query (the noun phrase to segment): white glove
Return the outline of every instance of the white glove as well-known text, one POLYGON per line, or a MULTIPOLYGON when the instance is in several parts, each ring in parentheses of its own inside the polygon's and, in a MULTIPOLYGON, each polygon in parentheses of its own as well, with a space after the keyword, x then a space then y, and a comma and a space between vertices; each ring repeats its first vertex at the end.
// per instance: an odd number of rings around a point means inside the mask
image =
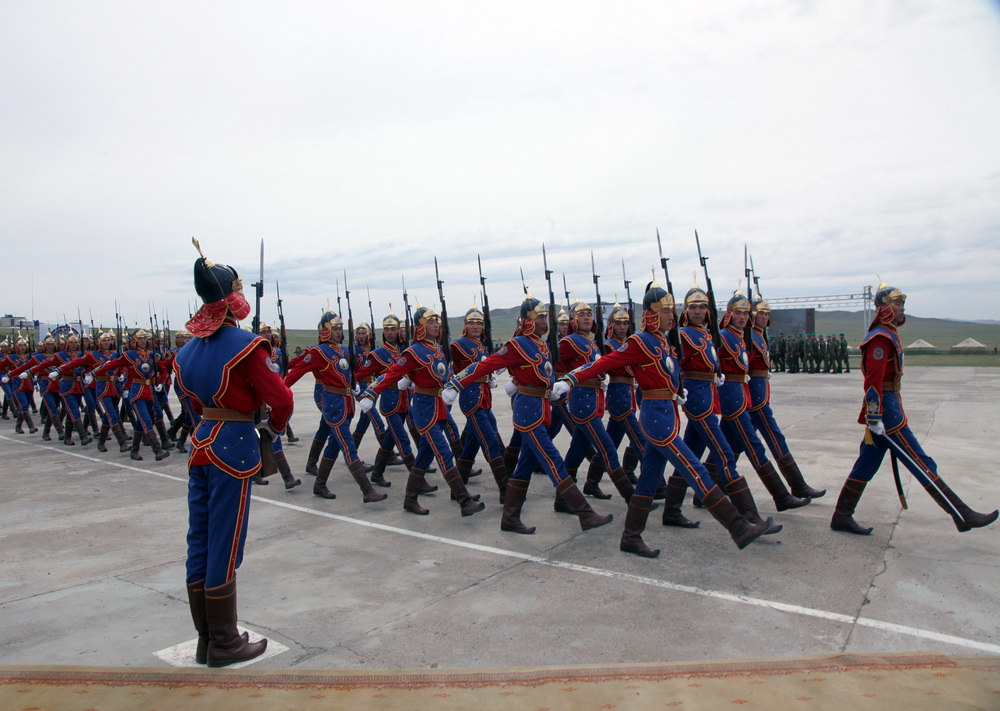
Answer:
POLYGON ((518 387, 517 383, 512 380, 505 383, 505 392, 508 397, 513 397, 518 391, 518 387))
POLYGON ((368 413, 373 407, 375 403, 371 398, 366 397, 362 397, 359 402, 359 408, 362 414, 368 413))
POLYGON ((412 382, 408 377, 404 376, 398 382, 396 387, 400 390, 407 390, 411 388, 412 382))
POLYGON ((489 385, 490 388, 493 389, 497 388, 497 382, 496 378, 494 374, 491 374, 488 381, 489 385))
POLYGON ((868 423, 868 427, 871 432, 876 435, 885 436, 886 432, 884 424, 881 420, 868 423))
POLYGON ((92 373, 87 373, 84 377, 84 384, 88 385, 92 383, 94 381, 94 377, 92 373))
POLYGON ((10 378, 9 376, 5 374, 0 379, 5 384, 10 382, 10 378))
POLYGON ((273 439, 279 438, 280 433, 273 428, 270 424, 269 420, 265 419, 260 422, 255 426, 258 431, 265 431, 270 433, 273 439))
POLYGON ((570 384, 567 381, 559 380, 553 384, 550 395, 550 401, 557 401, 561 399, 570 392, 571 388, 570 384))
POLYGON ((688 390, 682 387, 676 394, 676 400, 678 404, 683 406, 686 402, 688 395, 688 390))
POLYGON ((154 385, 154 391, 158 393, 163 392, 163 385, 158 383, 159 384, 154 385))
POLYGON ((609 382, 606 378, 601 380, 601 388, 603 391, 607 391, 609 382))
POLYGON ((51 380, 57 380, 60 376, 59 372, 57 371, 51 371, 47 377, 51 380))
POLYGON ((446 406, 451 406, 455 401, 458 397, 459 393, 456 389, 449 387, 442 390, 441 396, 446 406))
POLYGON ((123 383, 125 382, 126 378, 125 374, 120 374, 117 378, 118 382, 123 383))
POLYGON ((356 383, 352 390, 353 395, 357 398, 357 397, 361 395, 362 389, 360 384, 356 383))
POLYGON ((716 377, 715 382, 717 386, 720 386, 724 384, 726 379, 724 374, 723 373, 719 373, 716 377))

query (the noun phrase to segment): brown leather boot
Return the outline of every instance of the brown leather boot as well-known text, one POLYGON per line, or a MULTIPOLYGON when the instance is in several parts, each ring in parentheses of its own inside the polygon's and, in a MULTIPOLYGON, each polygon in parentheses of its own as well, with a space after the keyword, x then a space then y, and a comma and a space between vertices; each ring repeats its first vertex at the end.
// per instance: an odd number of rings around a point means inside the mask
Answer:
POLYGON ((22 425, 24 421, 24 415, 20 413, 17 413, 14 431, 18 434, 24 434, 24 431, 22 425))
MULTIPOLYGON (((634 493, 634 489, 632 484, 629 480, 623 469, 620 467, 610 472, 609 476, 616 488, 618 492, 627 503, 629 503, 634 493)), ((651 509, 658 505, 651 504, 651 509)))
POLYGON ((169 447, 171 442, 174 441, 168 435, 164 421, 162 419, 155 422, 155 429, 159 436, 159 440, 163 445, 163 447, 169 447))
POLYGON ((637 484, 637 477, 635 472, 639 462, 637 451, 632 445, 628 445, 624 451, 622 458, 622 468, 633 487, 637 484))
POLYGON ((599 484, 603 476, 604 470, 603 462, 600 457, 594 456, 589 464, 586 481, 583 488, 583 493, 588 496, 598 499, 606 500, 612 498, 611 494, 606 494, 600 489, 599 484))
POLYGON ((314 438, 310 447, 305 468, 305 473, 314 476, 318 474, 317 464, 319 460, 321 452, 325 444, 324 440, 314 438))
MULTIPOLYGON (((553 510, 558 513, 565 513, 571 515, 577 515, 577 512, 570 506, 557 486, 553 504, 553 510)), ((577 468, 566 468, 570 479, 575 483, 577 478, 577 468)))
POLYGON ((191 430, 186 425, 182 425, 178 431, 176 443, 176 450, 181 453, 187 453, 186 442, 191 430))
POLYGON ((419 515, 427 515, 429 510, 421 506, 418 501, 418 496, 424 483, 425 471, 411 466, 409 475, 407 481, 403 507, 405 511, 419 515))
POLYGON ((520 447, 517 447, 508 445, 504 450, 503 459, 506 468, 508 472, 513 472, 516 467, 520 452, 520 447))
POLYGON ((130 451, 130 458, 135 461, 142 461, 142 457, 139 453, 140 449, 140 445, 143 439, 143 434, 141 429, 136 429, 133 433, 130 451))
POLYGON ((931 486, 925 487, 928 493, 940 507, 952 517, 958 531, 965 532, 975 528, 987 526, 997 520, 998 516, 997 509, 987 514, 976 512, 966 505, 940 477, 931 486))
POLYGON ((146 433, 146 441, 151 447, 153 449, 155 460, 159 461, 169 456, 169 451, 162 448, 155 432, 151 431, 146 433))
POLYGON ((129 451, 130 447, 127 435, 126 436, 121 424, 116 424, 111 427, 111 431, 114 435, 118 443, 120 452, 123 453, 129 451))
POLYGON ((198 639, 195 656, 196 664, 206 664, 209 639, 209 631, 206 612, 204 580, 187 584, 190 611, 195 628, 198 633, 198 639))
POLYGON ((642 557, 653 558, 658 557, 660 550, 649 548, 642 539, 641 535, 645 528, 653 501, 651 496, 634 495, 630 498, 620 545, 620 551, 636 554, 642 557))
POLYGON ((336 495, 329 490, 326 484, 331 472, 334 460, 326 457, 322 457, 319 462, 317 473, 317 477, 314 483, 313 494, 325 499, 335 499, 336 495))
MULTIPOLYGON (((741 516, 752 524, 756 524, 764 522, 759 515, 754 499, 745 479, 741 476, 725 485, 724 490, 741 516)), ((765 521, 769 524, 764 534, 774 534, 780 532, 784 526, 774 523, 770 517, 765 521)))
POLYGON ((565 478, 557 487, 557 493, 561 494, 567 503, 576 513, 579 518, 582 530, 587 530, 605 525, 613 519, 613 515, 601 516, 592 509, 584 496, 571 478, 565 478))
MULTIPOLYGON (((428 483, 425 478, 426 474, 437 470, 431 467, 428 467, 421 470, 422 472, 420 489, 418 493, 422 495, 436 492, 438 489, 437 485, 433 485, 428 483)), ((413 454, 408 454, 403 457, 404 463, 408 469, 412 470, 415 462, 415 458, 413 454)))
MULTIPOLYGON (((713 461, 706 460, 703 464, 713 482, 723 487, 725 482, 721 481, 719 469, 713 461)), ((692 504, 694 508, 705 508, 698 491, 693 491, 693 497, 692 504)))
POLYGON ((485 508, 485 504, 470 496, 456 468, 452 467, 443 473, 444 478, 449 487, 454 498, 459 504, 462 516, 469 516, 481 511, 485 508))
MULTIPOLYGON (((284 482, 286 490, 299 486, 302 482, 292 474, 288 461, 283 450, 278 450, 273 453, 276 466, 284 482)), ((183 429, 180 434, 183 438, 183 429)))
POLYGON ((469 480, 474 460, 456 458, 455 461, 456 468, 461 478, 463 483, 467 484, 469 480))
POLYGON ((75 422, 75 428, 80 438, 80 442, 81 446, 88 446, 92 441, 92 439, 87 432, 85 422, 81 419, 75 422))
POLYGON ((22 414, 24 419, 24 423, 28 425, 29 429, 29 434, 37 433, 38 429, 33 422, 31 413, 27 411, 23 411, 22 414))
POLYGON ((389 460, 392 451, 381 446, 377 451, 370 475, 371 482, 376 485, 383 487, 390 487, 391 483, 384 478, 384 472, 389 460))
POLYGON ((363 462, 359 461, 351 462, 349 469, 352 475, 362 492, 364 503, 371 503, 385 500, 388 495, 375 492, 366 474, 366 468, 363 462))
POLYGON ((697 528, 701 522, 688 519, 682 514, 682 505, 687 488, 687 483, 681 476, 671 475, 668 479, 666 485, 666 496, 664 500, 664 510, 662 516, 662 525, 667 526, 674 526, 684 528, 697 528))
POLYGON ((102 452, 108 452, 106 444, 109 437, 110 427, 107 423, 101 426, 97 443, 97 451, 102 452))
POLYGON ((770 461, 765 461, 756 471, 768 492, 774 501, 777 510, 781 511, 798 508, 809 504, 811 500, 807 498, 799 498, 791 494, 786 487, 770 461))
POLYGON ((74 424, 70 416, 66 415, 65 422, 63 425, 63 429, 60 433, 62 436, 64 445, 69 446, 74 446, 75 442, 73 441, 72 436, 74 429, 74 424))
POLYGON ((239 633, 236 625, 237 619, 237 605, 236 582, 234 578, 233 580, 221 586, 205 589, 205 606, 209 637, 207 653, 207 663, 209 667, 221 667, 255 658, 265 651, 267 644, 266 639, 251 643, 239 633))
POLYGON ((505 466, 501 457, 497 457, 489 462, 489 464, 499 491, 500 503, 504 504, 506 500, 506 490, 509 479, 509 473, 505 466))
POLYGON ((845 482, 840 493, 830 525, 832 530, 852 533, 858 535, 870 535, 874 528, 861 526, 852 518, 857 505, 868 483, 848 478, 845 482))
POLYGON ((811 499, 819 498, 825 495, 826 489, 819 490, 812 487, 807 484, 798 466, 790 452, 776 459, 777 466, 787 482, 793 495, 799 497, 807 497, 811 499))
POLYGON ((726 496, 718 486, 714 486, 704 497, 705 507, 714 518, 727 529, 738 548, 742 549, 767 532, 773 522, 769 517, 766 521, 752 523, 742 516, 732 502, 726 496))
POLYGON ((500 526, 502 531, 513 532, 530 536, 537 529, 533 526, 529 527, 524 525, 520 519, 520 515, 526 496, 529 484, 529 480, 510 479, 507 484, 500 526))
POLYGON ((290 422, 286 423, 286 438, 289 443, 293 443, 298 442, 300 438, 294 435, 290 422))

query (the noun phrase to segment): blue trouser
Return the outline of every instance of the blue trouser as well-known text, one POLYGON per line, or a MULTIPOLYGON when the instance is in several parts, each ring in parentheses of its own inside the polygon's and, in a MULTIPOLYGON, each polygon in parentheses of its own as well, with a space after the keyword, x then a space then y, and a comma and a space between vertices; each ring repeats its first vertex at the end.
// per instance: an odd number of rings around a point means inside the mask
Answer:
POLYGON ((463 460, 471 460, 475 458, 477 451, 481 448, 488 461, 492 461, 503 456, 503 447, 500 440, 495 416, 491 409, 480 408, 470 413, 466 413, 466 423, 465 430, 467 434, 461 455, 463 460))
POLYGON ((763 445, 756 434, 749 412, 745 411, 735 418, 722 420, 722 430, 734 453, 734 457, 738 457, 740 453, 746 452, 754 469, 758 470, 768 462, 767 454, 763 445))
POLYGON ((565 464, 568 469, 577 469, 591 449, 598 454, 607 472, 612 472, 620 468, 620 463, 615 445, 604 426, 603 422, 598 416, 584 422, 575 422, 571 443, 566 456, 565 464))
MULTIPOLYGON (((904 426, 886 436, 907 456, 899 456, 898 460, 926 487, 927 480, 932 482, 938 479, 936 462, 926 454, 908 426, 904 426)), ((860 446, 859 455, 847 478, 865 482, 870 481, 878 470, 889 447, 885 437, 873 436, 870 444, 863 440, 860 446)))
POLYGON ((118 402, 117 398, 110 396, 106 396, 101 398, 103 414, 103 418, 106 424, 113 426, 120 424, 120 420, 118 410, 118 402))
POLYGON ((79 422, 81 415, 81 407, 82 395, 75 393, 66 393, 61 395, 67 413, 74 423, 79 422))
POLYGON ((251 477, 240 479, 231 476, 213 465, 194 465, 189 468, 188 504, 189 512, 189 526, 187 537, 186 582, 190 583, 204 580, 206 589, 229 583, 234 577, 236 570, 242 562, 250 507, 251 477))
POLYGON ((454 457, 445 430, 445 420, 437 420, 426 431, 422 431, 414 462, 414 468, 426 470, 433 460, 437 460, 441 472, 446 472, 454 467, 454 457))
POLYGON ((673 400, 646 400, 642 401, 640 409, 641 426, 647 435, 647 442, 642 452, 641 469, 634 495, 652 497, 664 481, 664 471, 668 460, 700 498, 716 485, 707 470, 683 440, 676 437, 679 417, 673 400))
POLYGON ((563 458, 553 444, 546 427, 540 424, 529 431, 517 430, 520 434, 521 446, 517 464, 509 478, 528 481, 536 467, 541 468, 549 477, 552 482, 556 486, 569 477, 563 458))
MULTIPOLYGON (((695 456, 700 458, 707 447, 711 453, 708 460, 714 463, 720 476, 727 483, 738 480, 740 476, 736 470, 735 457, 721 429, 718 416, 713 414, 709 414, 700 419, 688 419, 683 438, 684 442, 695 456)), ((678 471, 674 473, 684 474, 678 471)))
POLYGON ((775 459, 780 459, 790 453, 784 436, 777 423, 769 404, 765 404, 759 408, 750 411, 751 420, 755 428, 760 434, 775 459))
POLYGON ((390 415, 386 415, 387 429, 381 441, 381 446, 388 450, 392 450, 394 444, 400 454, 404 456, 412 454, 409 437, 407 432, 405 418, 403 414, 397 412, 390 415))

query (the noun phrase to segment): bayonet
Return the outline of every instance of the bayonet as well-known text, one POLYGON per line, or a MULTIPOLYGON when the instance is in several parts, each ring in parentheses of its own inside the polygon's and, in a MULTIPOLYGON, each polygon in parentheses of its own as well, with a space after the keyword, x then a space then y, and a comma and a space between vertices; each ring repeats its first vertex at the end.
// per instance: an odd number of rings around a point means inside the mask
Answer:
POLYGON ((718 325, 718 311, 714 294, 714 290, 712 286, 707 267, 707 263, 708 257, 703 255, 700 244, 700 239, 695 229, 695 235, 700 265, 702 266, 706 281, 706 291, 709 302, 708 326, 716 351, 721 353, 721 336, 718 325))
POLYGON ((346 271, 344 269, 344 290, 348 311, 348 320, 347 324, 348 338, 348 359, 350 374, 349 378, 350 382, 350 388, 353 392, 356 383, 355 378, 356 360, 354 330, 352 311, 346 271))
POLYGON ((437 259, 435 255, 434 260, 435 274, 439 299, 441 305, 441 313, 440 317, 441 323, 440 340, 444 359, 450 370, 451 363, 450 342, 447 311, 443 288, 443 282, 440 278, 437 259))
POLYGON ((491 355, 494 351, 492 325, 491 316, 486 287, 486 280, 482 271, 480 255, 477 253, 477 262, 479 270, 479 276, 481 287, 481 296, 483 305, 484 323, 484 329, 483 336, 487 352, 491 355))
POLYGON ((601 355, 604 355, 604 331, 603 308, 599 287, 599 274, 596 273, 596 265, 593 251, 591 251, 592 273, 593 282, 595 286, 595 293, 597 301, 595 310, 596 312, 595 316, 597 328, 596 341, 601 355))
POLYGON ((548 341, 553 372, 555 371, 555 367, 559 360, 558 354, 559 346, 559 336, 557 326, 555 310, 556 303, 551 279, 553 272, 549 268, 547 262, 547 256, 544 243, 542 245, 544 273, 549 293, 548 322, 548 341))

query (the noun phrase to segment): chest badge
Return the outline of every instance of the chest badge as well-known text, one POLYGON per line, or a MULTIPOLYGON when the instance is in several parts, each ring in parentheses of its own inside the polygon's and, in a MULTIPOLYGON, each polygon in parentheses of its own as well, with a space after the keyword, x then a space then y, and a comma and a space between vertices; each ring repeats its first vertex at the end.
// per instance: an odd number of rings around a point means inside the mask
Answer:
POLYGON ((544 373, 547 377, 551 377, 553 373, 553 367, 551 361, 545 361, 542 369, 544 373))
POLYGON ((342 371, 347 371, 349 368, 349 364, 346 358, 340 358, 338 362, 338 368, 342 371))
POLYGON ((447 372, 447 368, 444 362, 438 361, 435 365, 435 371, 438 376, 443 379, 447 372))
POLYGON ((668 373, 672 375, 675 369, 674 359, 668 356, 665 359, 665 367, 668 373))
POLYGON ((718 360, 717 354, 715 349, 713 345, 709 345, 708 349, 708 353, 710 357, 713 362, 717 362, 718 360))

